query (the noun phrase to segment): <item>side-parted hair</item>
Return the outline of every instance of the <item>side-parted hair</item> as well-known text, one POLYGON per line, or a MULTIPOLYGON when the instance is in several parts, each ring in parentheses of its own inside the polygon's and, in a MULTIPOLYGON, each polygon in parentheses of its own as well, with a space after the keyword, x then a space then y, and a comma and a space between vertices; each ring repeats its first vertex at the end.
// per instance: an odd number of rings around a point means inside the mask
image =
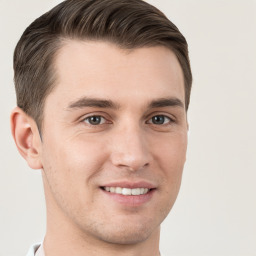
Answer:
POLYGON ((180 64, 183 71, 185 94, 185 105, 187 111, 189 104, 192 81, 192 76, 188 52, 188 48, 186 40, 175 25, 158 9, 142 0, 66 0, 38 18, 24 31, 15 49, 14 56, 14 78, 17 100, 17 104, 21 109, 35 120, 40 131, 43 119, 43 109, 45 100, 47 96, 55 86, 57 77, 54 71, 54 60, 58 51, 62 46, 65 39, 100 41, 111 42, 121 48, 128 49, 134 49, 142 47, 159 46, 165 46, 174 52, 180 64))

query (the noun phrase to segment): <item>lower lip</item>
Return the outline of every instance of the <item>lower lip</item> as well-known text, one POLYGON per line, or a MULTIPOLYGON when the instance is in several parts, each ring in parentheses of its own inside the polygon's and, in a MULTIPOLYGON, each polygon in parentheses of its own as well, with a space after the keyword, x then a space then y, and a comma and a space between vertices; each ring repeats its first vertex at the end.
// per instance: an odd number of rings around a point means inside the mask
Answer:
POLYGON ((145 194, 139 195, 130 195, 126 196, 121 194, 112 193, 101 189, 104 194, 113 200, 123 205, 131 207, 135 207, 140 206, 150 201, 150 200, 155 192, 155 189, 150 190, 150 191, 145 194))

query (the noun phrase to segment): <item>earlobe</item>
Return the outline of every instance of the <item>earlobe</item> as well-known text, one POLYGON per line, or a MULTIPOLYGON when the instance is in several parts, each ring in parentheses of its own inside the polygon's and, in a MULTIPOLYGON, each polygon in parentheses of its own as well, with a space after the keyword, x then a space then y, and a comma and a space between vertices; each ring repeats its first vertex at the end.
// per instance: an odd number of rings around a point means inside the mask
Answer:
POLYGON ((30 117, 20 108, 17 107, 12 111, 10 120, 12 135, 16 144, 17 148, 21 155, 27 162, 29 166, 33 169, 41 169, 42 167, 40 156, 40 151, 41 141, 37 126, 34 120, 30 117))

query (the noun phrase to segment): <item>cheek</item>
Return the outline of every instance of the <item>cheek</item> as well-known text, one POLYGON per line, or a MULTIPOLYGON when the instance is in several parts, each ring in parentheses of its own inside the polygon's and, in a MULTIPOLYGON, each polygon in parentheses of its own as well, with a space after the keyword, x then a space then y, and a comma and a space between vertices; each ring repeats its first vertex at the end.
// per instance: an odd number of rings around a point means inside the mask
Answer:
POLYGON ((86 140, 80 137, 78 138, 61 139, 57 136, 51 136, 44 140, 43 146, 43 150, 42 159, 44 170, 46 174, 49 178, 49 182, 54 182, 62 185, 54 184, 60 187, 71 187, 69 193, 77 189, 84 190, 81 188, 90 183, 93 177, 96 175, 105 159, 105 154, 103 150, 99 150, 102 146, 89 139, 86 140), (70 186, 74 186, 73 188, 70 186))
POLYGON ((168 173, 173 173, 178 172, 179 174, 181 169, 182 170, 185 163, 186 158, 187 144, 187 135, 185 132, 181 132, 175 134, 164 137, 159 144, 160 145, 159 147, 154 149, 154 154, 158 160, 158 161, 161 165, 162 169, 166 171, 168 173))
POLYGON ((45 176, 45 180, 47 183, 45 187, 49 193, 48 194, 50 199, 56 202, 58 206, 70 215, 74 212, 78 214, 84 211, 83 207, 90 204, 94 199, 95 191, 98 188, 96 183, 95 185, 95 176, 97 176, 100 171, 105 158, 105 155, 103 151, 99 149, 99 145, 89 140, 85 143, 83 139, 65 140, 60 141, 57 137, 45 140, 43 147, 43 165, 45 176))
POLYGON ((156 151, 155 156, 156 161, 159 165, 159 169, 162 170, 164 176, 163 183, 163 187, 170 198, 171 196, 173 201, 175 200, 179 190, 184 166, 186 159, 187 141, 187 137, 186 133, 181 133, 169 137, 164 139, 161 145, 161 150, 159 147, 156 151))
POLYGON ((68 159, 68 164, 69 168, 73 170, 77 175, 81 177, 83 176, 86 182, 90 182, 90 181, 101 169, 108 156, 104 149, 105 149, 103 140, 99 140, 93 136, 78 136, 80 137, 70 139, 66 141, 66 145, 64 150, 62 151, 65 158, 68 159))

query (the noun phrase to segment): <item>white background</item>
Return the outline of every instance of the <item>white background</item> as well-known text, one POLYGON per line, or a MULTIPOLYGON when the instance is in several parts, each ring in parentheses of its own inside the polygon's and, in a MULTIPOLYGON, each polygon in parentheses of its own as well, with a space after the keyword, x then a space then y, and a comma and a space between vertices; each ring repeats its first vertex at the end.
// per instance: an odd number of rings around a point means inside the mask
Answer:
MULTIPOLYGON (((256 256, 256 93, 256 0, 250 0, 190 0, 148 0, 163 11, 177 25, 188 40, 194 80, 189 114, 190 132, 188 153, 180 195, 171 213, 162 226, 161 247, 162 255, 173 256, 256 256)), ((42 240, 45 230, 45 206, 40 171, 30 170, 25 161, 19 156, 11 137, 9 126, 9 113, 15 105, 15 95, 13 82, 12 59, 13 50, 22 32, 34 19, 59 2, 50 0, 0 0, 0 29, 1 33, 0 48, 0 111, 1 115, 0 140, 0 256, 25 255, 30 244, 42 240)))

